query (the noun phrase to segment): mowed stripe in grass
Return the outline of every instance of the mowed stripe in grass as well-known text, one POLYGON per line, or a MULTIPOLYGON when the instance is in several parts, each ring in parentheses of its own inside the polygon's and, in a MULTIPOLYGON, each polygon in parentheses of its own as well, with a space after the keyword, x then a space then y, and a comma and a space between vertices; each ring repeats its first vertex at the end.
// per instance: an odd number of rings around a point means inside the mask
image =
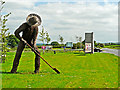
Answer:
POLYGON ((35 56, 34 53, 30 52, 24 52, 22 55, 18 69, 18 73, 16 74, 10 74, 5 72, 10 72, 10 70, 12 67, 12 65, 15 53, 13 52, 9 52, 7 55, 7 59, 6 63, 3 63, 2 66, 2 73, 3 71, 2 78, 2 83, 3 88, 107 88, 105 87, 114 88, 112 87, 117 88, 118 86, 118 57, 114 55, 102 53, 88 54, 84 55, 86 56, 81 56, 81 54, 73 52, 69 53, 56 53, 58 54, 49 53, 41 54, 41 56, 47 60, 51 65, 59 70, 60 70, 61 74, 57 74, 45 63, 41 59, 41 62, 40 73, 36 74, 32 74, 34 70, 34 60, 35 56))

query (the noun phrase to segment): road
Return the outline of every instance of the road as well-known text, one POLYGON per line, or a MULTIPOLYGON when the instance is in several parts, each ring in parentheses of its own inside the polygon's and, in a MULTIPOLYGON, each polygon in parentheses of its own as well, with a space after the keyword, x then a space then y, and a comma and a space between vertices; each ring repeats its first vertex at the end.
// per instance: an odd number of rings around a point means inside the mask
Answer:
POLYGON ((120 56, 120 49, 114 49, 104 48, 102 49, 103 51, 101 52, 106 53, 110 53, 115 55, 120 56))

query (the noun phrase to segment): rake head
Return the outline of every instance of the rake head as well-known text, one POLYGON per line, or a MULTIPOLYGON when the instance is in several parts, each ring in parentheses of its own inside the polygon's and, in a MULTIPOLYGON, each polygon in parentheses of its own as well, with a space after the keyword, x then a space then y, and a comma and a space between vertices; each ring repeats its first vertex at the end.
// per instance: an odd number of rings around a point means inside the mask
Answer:
POLYGON ((52 69, 57 72, 59 74, 61 73, 55 68, 52 69))

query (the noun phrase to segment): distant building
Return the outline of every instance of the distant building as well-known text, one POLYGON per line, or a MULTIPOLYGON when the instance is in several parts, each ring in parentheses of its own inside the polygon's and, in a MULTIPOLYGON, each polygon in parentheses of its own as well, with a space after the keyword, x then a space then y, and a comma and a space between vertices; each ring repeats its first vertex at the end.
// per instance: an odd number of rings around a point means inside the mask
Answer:
POLYGON ((43 46, 43 43, 38 43, 35 45, 39 46, 43 46))
POLYGON ((72 49, 73 45, 73 42, 66 42, 66 47, 71 47, 72 49))

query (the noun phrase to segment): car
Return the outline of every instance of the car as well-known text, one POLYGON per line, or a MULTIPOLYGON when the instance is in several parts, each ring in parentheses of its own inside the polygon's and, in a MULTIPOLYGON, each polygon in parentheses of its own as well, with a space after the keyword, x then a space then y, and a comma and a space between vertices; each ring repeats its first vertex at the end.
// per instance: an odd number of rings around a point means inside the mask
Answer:
POLYGON ((95 47, 94 50, 94 52, 102 52, 102 49, 98 48, 95 47))

